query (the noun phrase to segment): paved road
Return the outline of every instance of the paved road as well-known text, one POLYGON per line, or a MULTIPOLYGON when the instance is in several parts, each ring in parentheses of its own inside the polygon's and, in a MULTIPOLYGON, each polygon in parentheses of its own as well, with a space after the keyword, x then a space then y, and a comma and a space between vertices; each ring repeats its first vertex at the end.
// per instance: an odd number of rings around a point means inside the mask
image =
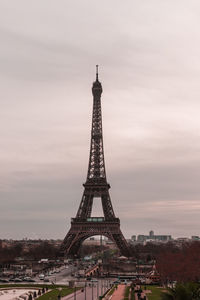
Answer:
POLYGON ((61 271, 60 273, 56 273, 54 277, 53 274, 49 279, 53 278, 55 279, 57 284, 67 284, 69 280, 74 280, 74 277, 70 275, 78 270, 78 267, 73 266, 69 266, 66 270, 66 268, 61 271))
MULTIPOLYGON (((61 284, 65 284, 67 285, 69 280, 74 280, 74 277, 70 275, 78 270, 78 267, 71 265, 67 267, 69 268, 62 268, 62 269, 59 273, 55 273, 49 276, 47 276, 45 277, 49 279, 49 283, 61 284)), ((42 280, 41 281, 37 275, 34 279, 36 280, 36 283, 47 283, 42 280)))

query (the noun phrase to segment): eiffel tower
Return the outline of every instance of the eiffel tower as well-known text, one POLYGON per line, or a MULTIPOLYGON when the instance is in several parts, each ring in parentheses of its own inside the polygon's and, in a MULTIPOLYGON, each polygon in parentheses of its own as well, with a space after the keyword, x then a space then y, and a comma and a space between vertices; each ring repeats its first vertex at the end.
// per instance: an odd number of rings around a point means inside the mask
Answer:
POLYGON ((110 186, 106 178, 103 144, 102 125, 101 102, 102 86, 98 78, 98 64, 96 67, 96 80, 93 84, 92 88, 93 100, 93 110, 92 123, 91 136, 90 153, 87 177, 85 184, 83 184, 84 190, 80 205, 75 218, 71 218, 71 227, 64 240, 61 247, 61 252, 67 256, 77 256, 81 245, 84 240, 95 235, 102 235, 107 237, 114 242, 119 249, 122 255, 129 256, 129 249, 126 241, 120 229, 120 220, 116 217, 113 209, 109 192, 110 186), (93 201, 96 197, 101 199, 104 217, 91 217, 93 201))

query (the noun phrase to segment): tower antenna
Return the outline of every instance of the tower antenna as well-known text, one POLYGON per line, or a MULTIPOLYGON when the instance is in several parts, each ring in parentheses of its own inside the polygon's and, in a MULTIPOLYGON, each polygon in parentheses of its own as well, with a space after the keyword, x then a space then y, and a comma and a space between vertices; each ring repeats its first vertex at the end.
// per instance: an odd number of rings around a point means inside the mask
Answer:
POLYGON ((98 65, 96 65, 96 81, 98 81, 98 65))

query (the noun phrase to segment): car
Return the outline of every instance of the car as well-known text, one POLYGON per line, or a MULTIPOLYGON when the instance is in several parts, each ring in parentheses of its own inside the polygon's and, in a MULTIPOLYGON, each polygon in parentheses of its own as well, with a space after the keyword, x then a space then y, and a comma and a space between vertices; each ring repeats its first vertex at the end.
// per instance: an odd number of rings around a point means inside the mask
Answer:
POLYGON ((16 278, 15 277, 14 282, 22 282, 22 279, 18 278, 16 278))
POLYGON ((87 277, 86 280, 91 281, 91 277, 87 277))
POLYGON ((127 285, 127 280, 125 279, 120 279, 121 284, 123 284, 127 285))
POLYGON ((49 279, 48 278, 44 278, 44 282, 49 282, 49 279))
POLYGON ((30 277, 26 276, 28 277, 23 277, 25 278, 22 280, 27 281, 32 278, 30 277))
POLYGON ((40 274, 39 277, 40 280, 44 280, 45 276, 44 274, 40 274))
POLYGON ((29 282, 35 282, 35 280, 31 278, 25 281, 29 282))
POLYGON ((6 279, 0 279, 0 282, 3 283, 8 283, 10 282, 6 279))

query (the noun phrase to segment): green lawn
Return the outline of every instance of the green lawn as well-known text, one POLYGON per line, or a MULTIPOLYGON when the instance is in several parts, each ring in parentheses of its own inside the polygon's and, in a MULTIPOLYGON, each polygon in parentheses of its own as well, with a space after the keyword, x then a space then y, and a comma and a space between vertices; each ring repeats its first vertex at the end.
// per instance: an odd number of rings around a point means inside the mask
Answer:
POLYGON ((124 300, 128 300, 129 296, 130 285, 129 287, 128 285, 125 289, 124 300))
POLYGON ((54 289, 49 292, 47 292, 47 293, 43 295, 38 298, 40 300, 49 300, 49 299, 53 300, 57 300, 58 298, 59 292, 61 296, 62 297, 66 296, 70 294, 75 290, 71 288, 63 288, 60 292, 58 289, 54 289))
MULTIPOLYGON (((152 293, 147 294, 148 299, 151 300, 160 300, 161 298, 161 294, 163 289, 159 287, 155 286, 148 286, 147 284, 146 288, 147 290, 151 290, 152 293)), ((144 286, 142 286, 143 291, 144 290, 144 286)))
POLYGON ((110 296, 113 294, 115 290, 115 286, 113 286, 108 293, 109 297, 110 296))

